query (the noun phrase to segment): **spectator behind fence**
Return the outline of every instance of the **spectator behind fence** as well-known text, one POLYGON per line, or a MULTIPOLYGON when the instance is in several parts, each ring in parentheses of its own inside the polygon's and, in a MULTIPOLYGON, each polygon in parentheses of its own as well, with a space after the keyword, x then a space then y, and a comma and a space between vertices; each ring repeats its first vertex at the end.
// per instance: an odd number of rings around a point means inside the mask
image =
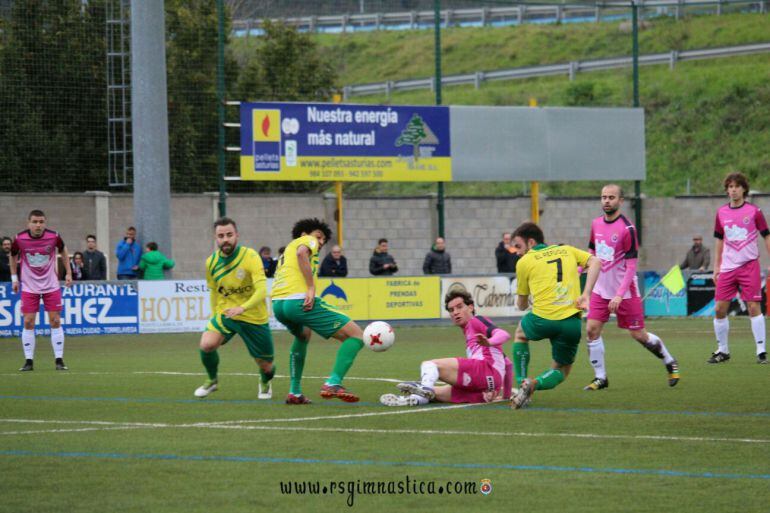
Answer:
POLYGON ((10 282, 11 278, 9 258, 11 253, 12 241, 9 237, 2 237, 2 246, 0 249, 0 282, 10 282))
POLYGON ((346 277, 348 273, 347 262, 346 257, 342 254, 342 250, 340 246, 336 245, 331 248, 330 253, 325 257, 320 267, 319 276, 328 277, 346 277))
POLYGON ((519 260, 519 256, 512 244, 512 240, 511 233, 507 232, 502 234, 502 241, 500 242, 495 250, 495 254, 498 273, 515 273, 516 268, 516 264, 519 260))
POLYGON ((451 257, 446 250, 444 238, 438 237, 431 249, 426 255, 423 265, 423 270, 424 274, 451 274, 452 272, 451 257))
POLYGON ((75 252, 72 257, 70 261, 70 268, 72 272, 72 277, 73 281, 81 281, 85 279, 85 274, 84 257, 83 253, 79 252, 75 252))
POLYGON ((96 235, 89 234, 86 238, 87 248, 83 255, 84 266, 83 267, 83 280, 107 280, 106 263, 106 258, 104 254, 96 248, 96 235))
POLYGON ((143 279, 148 280, 164 280, 164 270, 173 268, 175 264, 174 260, 168 258, 158 250, 158 245, 154 242, 149 242, 146 246, 146 251, 141 257, 139 268, 143 273, 143 279))
POLYGON ((266 278, 270 278, 274 277, 277 265, 277 260, 274 260, 271 256, 271 249, 266 246, 259 249, 259 254, 262 260, 264 270, 266 278))
POLYGON ((684 260, 680 265, 681 270, 682 269, 693 271, 705 271, 709 268, 710 260, 710 253, 709 249, 703 246, 703 237, 700 235, 696 235, 693 239, 693 245, 688 251, 684 260))
POLYGON ((372 257, 370 259, 369 268, 371 275, 393 275, 398 271, 398 267, 393 256, 388 253, 388 240, 384 238, 380 238, 377 246, 374 250, 372 257))
POLYGON ((118 260, 117 278, 120 280, 132 280, 137 279, 138 275, 139 265, 142 255, 141 247, 136 239, 136 229, 133 227, 129 227, 123 240, 119 242, 116 248, 116 256, 118 260))

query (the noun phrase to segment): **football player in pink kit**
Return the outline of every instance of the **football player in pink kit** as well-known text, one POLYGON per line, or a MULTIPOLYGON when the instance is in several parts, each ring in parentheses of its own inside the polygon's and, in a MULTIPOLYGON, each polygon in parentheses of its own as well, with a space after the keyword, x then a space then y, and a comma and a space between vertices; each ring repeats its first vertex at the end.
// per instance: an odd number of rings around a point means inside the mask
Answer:
MULTIPOLYGON (((63 241, 57 232, 46 229, 46 216, 41 210, 32 210, 28 217, 28 229, 17 234, 12 244, 10 262, 13 292, 18 293, 21 287, 21 310, 24 320, 22 335, 22 343, 26 361, 20 371, 32 371, 35 346, 35 325, 41 299, 48 314, 51 328, 51 341, 55 358, 56 370, 69 370, 63 361, 64 341, 64 332, 61 326, 62 295, 56 271, 57 259, 57 250, 61 253, 63 262, 69 262, 69 256, 63 241), (19 280, 17 270, 21 265, 21 279, 19 280)), ((65 283, 68 288, 72 281, 72 272, 69 265, 65 265, 66 272, 65 283)))
POLYGON ((714 280, 716 284, 714 329, 719 347, 712 355, 708 363, 720 363, 730 360, 728 341, 729 323, 727 316, 729 304, 740 289, 741 299, 747 303, 751 322, 752 331, 756 344, 757 363, 767 364, 765 319, 761 311, 761 282, 758 240, 760 236, 764 238, 765 246, 770 254, 770 231, 764 216, 759 208, 745 201, 749 190, 748 179, 741 173, 729 173, 724 181, 724 187, 731 202, 718 209, 715 222, 714 235, 716 239, 714 280))
POLYGON ((662 340, 654 334, 646 331, 644 325, 644 312, 637 281, 636 272, 638 252, 638 243, 635 226, 619 212, 624 198, 621 186, 609 184, 602 188, 601 199, 604 215, 595 219, 592 223, 588 250, 598 257, 602 265, 600 275, 592 293, 587 318, 587 344, 590 362, 594 369, 595 378, 584 390, 598 390, 608 387, 604 356, 604 343, 601 335, 603 326, 609 319, 611 313, 617 314, 617 323, 620 328, 629 330, 631 337, 664 362, 668 375, 668 384, 672 387, 679 382, 679 369, 677 361, 668 351, 662 340))
POLYGON ((386 394, 381 397, 381 402, 388 406, 409 406, 424 405, 432 401, 450 403, 479 403, 490 402, 500 397, 509 399, 511 394, 512 378, 512 363, 505 355, 501 346, 511 338, 509 333, 497 327, 485 317, 475 315, 474 302, 470 294, 464 290, 452 290, 445 296, 445 306, 454 324, 463 330, 466 340, 466 358, 447 358, 425 361, 421 365, 421 382, 410 382, 397 384, 403 395, 386 394), (448 384, 443 386, 434 386, 439 379, 448 384))

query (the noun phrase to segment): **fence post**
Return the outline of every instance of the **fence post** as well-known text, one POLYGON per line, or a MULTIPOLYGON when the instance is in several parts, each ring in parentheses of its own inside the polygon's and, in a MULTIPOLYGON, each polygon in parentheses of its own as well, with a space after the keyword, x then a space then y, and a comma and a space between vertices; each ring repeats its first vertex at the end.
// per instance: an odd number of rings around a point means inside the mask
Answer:
POLYGON ((569 73, 568 71, 570 81, 574 81, 575 80, 575 76, 577 72, 579 67, 579 63, 576 61, 571 61, 569 64, 569 73))
POLYGON ((600 21, 601 23, 601 7, 599 2, 597 2, 595 6, 595 22, 599 23, 600 21))
POLYGON ((520 25, 524 23, 524 19, 526 12, 526 4, 522 4, 518 6, 518 21, 520 25))
POLYGON ((680 53, 676 50, 672 50, 670 54, 670 60, 669 62, 670 70, 673 70, 678 59, 678 53, 680 53))
POLYGON ((476 72, 474 78, 474 85, 476 90, 480 89, 481 83, 483 81, 484 77, 484 73, 482 72, 476 72))

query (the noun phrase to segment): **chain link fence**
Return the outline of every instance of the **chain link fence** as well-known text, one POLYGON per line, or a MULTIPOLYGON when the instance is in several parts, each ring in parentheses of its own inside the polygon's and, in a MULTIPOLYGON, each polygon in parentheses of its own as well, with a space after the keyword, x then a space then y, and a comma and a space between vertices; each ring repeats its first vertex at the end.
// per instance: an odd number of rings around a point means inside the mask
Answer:
MULTIPOLYGON (((130 91, 129 0, 0 0, 0 192, 72 192, 92 190, 131 191, 130 104, 142 100, 123 93, 130 91)), ((380 57, 364 41, 392 43, 381 30, 357 34, 315 34, 262 20, 303 17, 429 11, 435 6, 433 0, 226 0, 226 99, 246 101, 329 101, 344 85, 430 76, 433 57, 431 32, 392 31, 391 40, 415 37, 412 48, 403 48, 404 57, 397 67, 372 66, 380 57), (260 34, 235 29, 243 20, 259 20, 260 34)), ((217 45, 217 9, 215 0, 166 0, 168 100, 171 182, 173 192, 203 192, 218 190, 217 45)), ((597 33, 585 48, 572 47, 529 29, 533 42, 550 47, 554 41, 573 54, 548 56, 561 60, 629 53, 630 36, 586 22, 584 31, 597 33)), ((469 52, 452 28, 444 38, 442 53, 446 73, 476 71, 476 66, 512 67, 538 57, 512 51, 506 62, 484 63, 484 44, 469 52)), ((547 83, 542 89, 554 105, 627 105, 630 82, 624 72, 616 72, 624 84, 616 94, 598 83, 592 88, 582 82, 567 86, 559 97, 547 83)), ((330 183, 281 183, 227 182, 228 192, 317 192, 330 190, 330 183)), ((423 194, 435 191, 435 184, 399 184, 363 183, 345 185, 346 194, 423 194)), ((683 28, 670 30, 660 43, 652 35, 642 43, 642 51, 661 43, 668 50, 697 46, 698 35, 683 28)), ((528 98, 521 90, 489 89, 481 100, 489 104, 526 105, 528 98)), ((522 6, 513 1, 441 0, 442 10, 522 6)), ((448 194, 493 194, 503 190, 498 184, 447 184, 448 194)), ((723 2, 716 7, 690 6, 691 12, 740 10, 753 12, 764 8, 764 2, 723 2)), ((375 102, 432 104, 431 91, 419 95, 371 98, 375 102)), ((229 151, 226 157, 226 175, 238 175, 238 155, 229 151)), ((563 184, 552 184, 549 194, 575 194, 581 189, 563 184)), ((735 43, 759 42, 749 30, 735 32, 735 43)), ((506 184, 505 194, 527 194, 528 184, 506 184)), ((239 146, 238 128, 226 129, 226 146, 239 146)), ((238 123, 238 107, 227 106, 227 122, 238 123)), ((648 17, 661 13, 657 7, 643 11, 648 17)), ((457 95, 444 102, 464 103, 464 98, 457 95)), ((504 33, 505 38, 513 37, 512 28, 504 33)))

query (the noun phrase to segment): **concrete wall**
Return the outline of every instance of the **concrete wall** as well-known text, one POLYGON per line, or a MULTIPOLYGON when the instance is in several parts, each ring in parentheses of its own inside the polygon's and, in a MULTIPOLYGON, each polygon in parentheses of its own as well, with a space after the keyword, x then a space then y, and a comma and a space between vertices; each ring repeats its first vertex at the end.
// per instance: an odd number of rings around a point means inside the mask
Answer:
MULTIPOLYGON (((421 273, 423 259, 437 233, 437 214, 435 196, 397 198, 347 198, 344 211, 345 249, 352 276, 368 276, 368 260, 379 237, 388 238, 402 275, 421 273)), ((31 209, 40 208, 46 212, 51 227, 61 232, 71 252, 85 249, 85 234, 96 233, 98 224, 109 233, 109 241, 99 240, 99 248, 108 255, 112 276, 117 268, 113 250, 128 226, 134 224, 132 196, 125 194, 108 195, 109 219, 96 219, 97 196, 90 194, 21 194, 1 193, 0 198, 0 235, 12 235, 26 227, 26 216, 31 209)), ((447 246, 452 257, 454 274, 486 274, 495 272, 494 249, 503 233, 529 217, 529 198, 448 198, 445 203, 447 246)), ((642 269, 666 269, 682 260, 695 233, 703 235, 708 246, 713 249, 712 233, 715 211, 724 201, 722 197, 651 198, 644 201, 643 243, 640 254, 642 269)), ((253 247, 270 246, 276 255, 278 248, 289 242, 292 224, 303 216, 328 219, 336 233, 334 197, 318 195, 231 195, 228 200, 228 214, 238 222, 242 243, 253 247)), ((178 194, 171 199, 173 255, 177 263, 174 278, 193 279, 202 277, 203 262, 214 248, 211 227, 216 211, 216 198, 209 194, 178 194)), ((561 242, 585 248, 591 220, 602 213, 598 198, 551 198, 541 201, 542 214, 541 221, 548 242, 561 242)), ((766 212, 770 212, 770 196, 762 195, 752 200, 766 212)), ((761 250, 763 267, 770 265, 770 257, 761 250)), ((633 220, 629 201, 624 208, 626 215, 633 220)))

